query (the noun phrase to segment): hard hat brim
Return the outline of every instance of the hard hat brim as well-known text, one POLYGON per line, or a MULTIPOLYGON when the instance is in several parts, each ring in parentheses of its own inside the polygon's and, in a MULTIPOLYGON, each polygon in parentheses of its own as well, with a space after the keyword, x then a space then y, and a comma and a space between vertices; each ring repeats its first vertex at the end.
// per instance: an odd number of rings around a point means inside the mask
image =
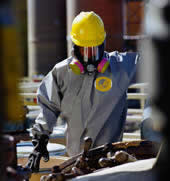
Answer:
POLYGON ((85 47, 93 47, 101 45, 104 41, 106 37, 106 33, 105 33, 102 39, 94 40, 89 41, 91 40, 86 41, 84 40, 85 41, 81 40, 79 42, 79 40, 73 37, 73 35, 71 35, 71 39, 74 44, 78 46, 85 47))

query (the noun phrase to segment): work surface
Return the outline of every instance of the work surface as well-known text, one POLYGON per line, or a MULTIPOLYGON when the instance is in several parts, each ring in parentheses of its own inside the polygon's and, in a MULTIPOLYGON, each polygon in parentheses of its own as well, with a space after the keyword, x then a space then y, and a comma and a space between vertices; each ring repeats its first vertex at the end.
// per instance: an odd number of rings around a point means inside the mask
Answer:
POLYGON ((156 176, 152 168, 154 164, 156 159, 154 158, 151 159, 141 160, 135 162, 123 164, 123 165, 118 166, 110 168, 108 168, 86 175, 77 177, 71 180, 74 181, 115 181, 138 181, 154 181, 156 180, 156 176))

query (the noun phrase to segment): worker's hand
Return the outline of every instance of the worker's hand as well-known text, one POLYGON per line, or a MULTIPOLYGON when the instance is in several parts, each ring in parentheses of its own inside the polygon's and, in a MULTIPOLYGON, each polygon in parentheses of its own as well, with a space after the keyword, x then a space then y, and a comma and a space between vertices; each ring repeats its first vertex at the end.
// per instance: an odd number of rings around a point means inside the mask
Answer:
POLYGON ((42 157, 45 162, 49 161, 49 153, 47 149, 47 146, 49 138, 47 135, 43 135, 37 136, 37 135, 33 138, 32 142, 34 146, 33 152, 29 155, 28 161, 26 165, 26 167, 29 167, 32 171, 33 172, 37 172, 39 171, 40 161, 42 157))

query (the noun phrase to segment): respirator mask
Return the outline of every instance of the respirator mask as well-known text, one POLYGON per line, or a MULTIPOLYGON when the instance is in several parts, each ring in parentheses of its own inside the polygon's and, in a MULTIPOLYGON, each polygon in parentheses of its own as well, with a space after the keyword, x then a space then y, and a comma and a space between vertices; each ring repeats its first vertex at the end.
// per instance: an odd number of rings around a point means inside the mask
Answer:
POLYGON ((92 47, 82 47, 75 45, 73 45, 72 54, 73 58, 69 66, 75 74, 79 75, 82 74, 87 73, 90 75, 97 71, 103 74, 109 65, 109 61, 105 58, 103 58, 104 54, 104 49, 105 43, 102 43, 104 44, 98 46, 92 47))

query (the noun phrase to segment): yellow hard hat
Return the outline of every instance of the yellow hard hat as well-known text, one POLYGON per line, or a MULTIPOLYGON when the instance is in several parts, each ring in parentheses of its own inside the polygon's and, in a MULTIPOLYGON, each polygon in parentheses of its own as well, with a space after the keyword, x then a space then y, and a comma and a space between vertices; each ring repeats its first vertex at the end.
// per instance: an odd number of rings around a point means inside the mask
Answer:
POLYGON ((77 15, 73 21, 72 26, 71 35, 71 39, 75 45, 76 44, 77 46, 86 47, 92 47, 100 45, 104 42, 106 35, 105 29, 104 28, 104 24, 101 18, 96 14, 92 11, 90 12, 82 12, 78 15, 77 15))

